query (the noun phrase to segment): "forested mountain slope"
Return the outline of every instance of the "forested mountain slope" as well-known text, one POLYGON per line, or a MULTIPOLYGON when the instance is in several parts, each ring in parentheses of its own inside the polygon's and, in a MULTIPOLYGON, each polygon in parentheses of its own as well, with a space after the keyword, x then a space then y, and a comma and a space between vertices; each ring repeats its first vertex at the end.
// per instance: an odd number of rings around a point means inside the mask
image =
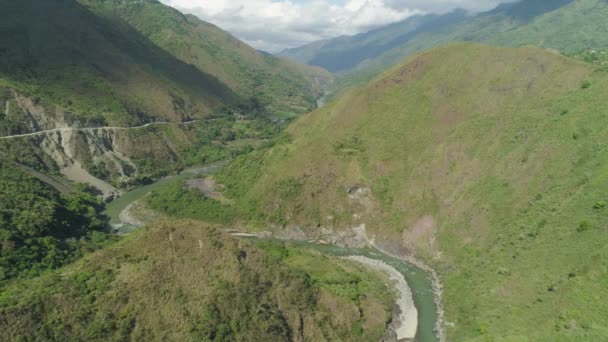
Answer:
POLYGON ((132 125, 158 120, 182 121, 209 116, 227 107, 234 108, 239 105, 246 109, 261 107, 272 113, 290 115, 302 113, 316 106, 316 99, 321 93, 320 84, 328 80, 328 75, 319 70, 297 65, 256 51, 216 27, 181 13, 154 0, 134 1, 74 0, 26 1, 3 1, 0 16, 0 83, 35 96, 41 97, 100 125, 132 125))
POLYGON ((316 108, 316 102, 331 77, 326 71, 297 64, 256 51, 217 27, 181 13, 155 0, 128 1, 82 0, 66 0, 38 1, 3 1, 0 16, 0 134, 14 138, 0 140, 0 149, 5 157, 47 173, 62 173, 72 180, 87 181, 96 177, 117 187, 135 184, 149 177, 154 178, 190 165, 211 162, 240 153, 277 132, 285 120, 316 108), (190 123, 186 125, 151 126, 128 131, 114 128, 139 126, 151 122, 190 123), (110 126, 110 128, 75 131, 70 128, 110 126), (61 129, 33 136, 20 135, 57 128, 61 129), (251 143, 232 146, 232 142, 240 139, 251 143))
POLYGON ((36 276, 49 269, 57 268, 80 257, 87 252, 97 249, 114 239, 111 235, 104 232, 105 228, 101 213, 103 203, 86 187, 78 187, 73 191, 61 193, 28 174, 25 170, 10 162, 0 161, 0 290, 7 280, 25 276, 36 276))
POLYGON ((247 101, 253 101, 273 114, 292 115, 309 111, 316 107, 316 100, 321 94, 326 83, 330 82, 331 76, 324 70, 301 65, 257 51, 216 26, 202 21, 193 15, 185 15, 154 0, 135 1, 119 0, 78 0, 96 13, 111 20, 122 19, 155 44, 181 61, 215 77, 247 101))
POLYGON ((129 125, 156 120, 182 120, 189 117, 205 117, 225 104, 234 103, 239 99, 231 89, 209 74, 179 60, 163 50, 123 21, 99 17, 74 0, 62 0, 42 1, 27 0, 23 1, 3 1, 0 19, 2 32, 0 43, 0 78, 4 84, 45 99, 74 112, 84 118, 95 118, 99 123, 111 125, 129 125))
POLYGON ((37 340, 81 340, 96 341, 119 340, 242 341, 319 341, 328 340, 371 341, 380 340, 391 317, 392 291, 383 274, 365 269, 348 261, 329 258, 314 252, 285 246, 278 242, 257 246, 249 242, 227 237, 212 227, 200 223, 175 221, 160 223, 137 232, 117 244, 93 254, 70 266, 26 282, 16 282, 5 288, 0 287, 0 340, 15 340, 26 338, 37 340))
POLYGON ((535 48, 498 48, 459 43, 416 55, 365 86, 356 88, 321 109, 304 116, 288 128, 288 135, 272 148, 241 158, 228 166, 216 179, 227 187, 223 195, 233 200, 242 220, 254 227, 301 230, 319 234, 366 230, 370 239, 419 254, 436 267, 443 281, 449 340, 508 338, 534 341, 606 336, 608 326, 605 319, 608 314, 602 300, 608 293, 604 284, 608 279, 606 180, 608 174, 607 121, 608 72, 604 67, 588 64, 535 48))

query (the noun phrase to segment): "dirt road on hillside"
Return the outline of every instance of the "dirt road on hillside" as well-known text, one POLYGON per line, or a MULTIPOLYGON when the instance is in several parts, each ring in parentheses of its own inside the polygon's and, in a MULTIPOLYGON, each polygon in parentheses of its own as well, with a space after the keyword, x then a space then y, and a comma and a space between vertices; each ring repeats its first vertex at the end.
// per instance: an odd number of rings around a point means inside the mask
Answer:
POLYGON ((9 139, 27 137, 36 136, 56 132, 72 132, 76 131, 87 132, 92 132, 100 130, 105 130, 107 131, 143 129, 144 128, 156 125, 185 125, 208 120, 192 120, 185 122, 154 122, 145 124, 140 126, 126 127, 117 127, 110 126, 98 127, 76 128, 58 128, 46 130, 23 134, 5 136, 1 136, 0 139, 9 139))

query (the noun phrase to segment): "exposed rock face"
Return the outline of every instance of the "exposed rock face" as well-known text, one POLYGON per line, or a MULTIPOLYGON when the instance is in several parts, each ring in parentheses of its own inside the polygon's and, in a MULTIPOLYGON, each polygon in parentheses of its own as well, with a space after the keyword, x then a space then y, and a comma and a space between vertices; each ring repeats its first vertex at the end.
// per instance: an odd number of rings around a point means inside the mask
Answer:
POLYGON ((128 129, 103 127, 104 122, 93 119, 80 119, 62 108, 48 104, 41 100, 24 95, 13 89, 0 87, 0 108, 5 112, 0 114, 0 138, 0 151, 3 155, 17 162, 42 171, 62 174, 71 181, 87 183, 97 188, 108 198, 118 190, 108 182, 126 182, 138 175, 139 171, 133 158, 175 159, 176 153, 170 142, 151 133, 144 127, 135 139, 128 129))
POLYGON ((51 172, 59 172, 72 181, 88 183, 98 188, 106 195, 117 190, 99 177, 117 182, 126 181, 138 175, 138 166, 125 154, 129 152, 129 141, 124 131, 103 128, 76 130, 66 128, 20 138, 0 140, 0 147, 7 155, 15 157, 16 161, 38 168, 43 168, 51 172), (39 161, 34 166, 28 160, 39 161))
POLYGON ((87 119, 80 118, 61 107, 49 103, 39 98, 26 95, 14 89, 0 87, 0 103, 4 111, 3 116, 0 121, 9 121, 14 124, 0 129, 1 135, 9 135, 31 133, 46 130, 60 128, 66 128, 91 127, 102 126, 106 123, 102 120, 93 118, 87 119))
POLYGON ((113 175, 117 175, 120 178, 127 178, 133 175, 137 172, 137 167, 131 160, 119 152, 120 148, 116 142, 116 132, 109 130, 100 130, 74 131, 70 130, 50 132, 39 137, 40 141, 40 146, 43 152, 52 157, 56 164, 62 169, 71 165, 77 161, 84 161, 89 165, 98 165, 103 164, 113 175))

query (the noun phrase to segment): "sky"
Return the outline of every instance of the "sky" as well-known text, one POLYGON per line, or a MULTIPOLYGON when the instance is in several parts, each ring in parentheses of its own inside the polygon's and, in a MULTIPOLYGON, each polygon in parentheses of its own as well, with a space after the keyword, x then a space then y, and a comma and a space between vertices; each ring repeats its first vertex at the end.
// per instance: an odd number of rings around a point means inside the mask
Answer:
POLYGON ((205 21, 210 22, 231 33, 255 48, 273 53, 289 48, 300 46, 318 40, 345 35, 352 35, 405 19, 415 14, 444 13, 460 8, 474 12, 489 10, 504 2, 511 2, 515 0, 159 0, 162 2, 176 8, 185 13, 193 14, 205 21))

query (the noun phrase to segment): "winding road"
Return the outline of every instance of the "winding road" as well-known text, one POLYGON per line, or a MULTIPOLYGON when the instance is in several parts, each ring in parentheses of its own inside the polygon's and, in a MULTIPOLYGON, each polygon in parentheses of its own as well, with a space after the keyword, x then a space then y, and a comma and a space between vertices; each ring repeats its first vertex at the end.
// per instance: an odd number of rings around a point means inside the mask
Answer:
POLYGON ((113 126, 91 127, 78 128, 74 127, 57 128, 45 130, 29 133, 13 135, 5 136, 0 136, 0 139, 9 139, 27 137, 36 136, 56 132, 70 132, 74 131, 91 132, 102 130, 114 131, 119 130, 128 130, 141 129, 152 126, 159 125, 186 125, 204 121, 209 121, 214 119, 207 119, 205 120, 202 119, 198 120, 194 120, 183 122, 153 122, 149 123, 139 126, 125 127, 113 126))

